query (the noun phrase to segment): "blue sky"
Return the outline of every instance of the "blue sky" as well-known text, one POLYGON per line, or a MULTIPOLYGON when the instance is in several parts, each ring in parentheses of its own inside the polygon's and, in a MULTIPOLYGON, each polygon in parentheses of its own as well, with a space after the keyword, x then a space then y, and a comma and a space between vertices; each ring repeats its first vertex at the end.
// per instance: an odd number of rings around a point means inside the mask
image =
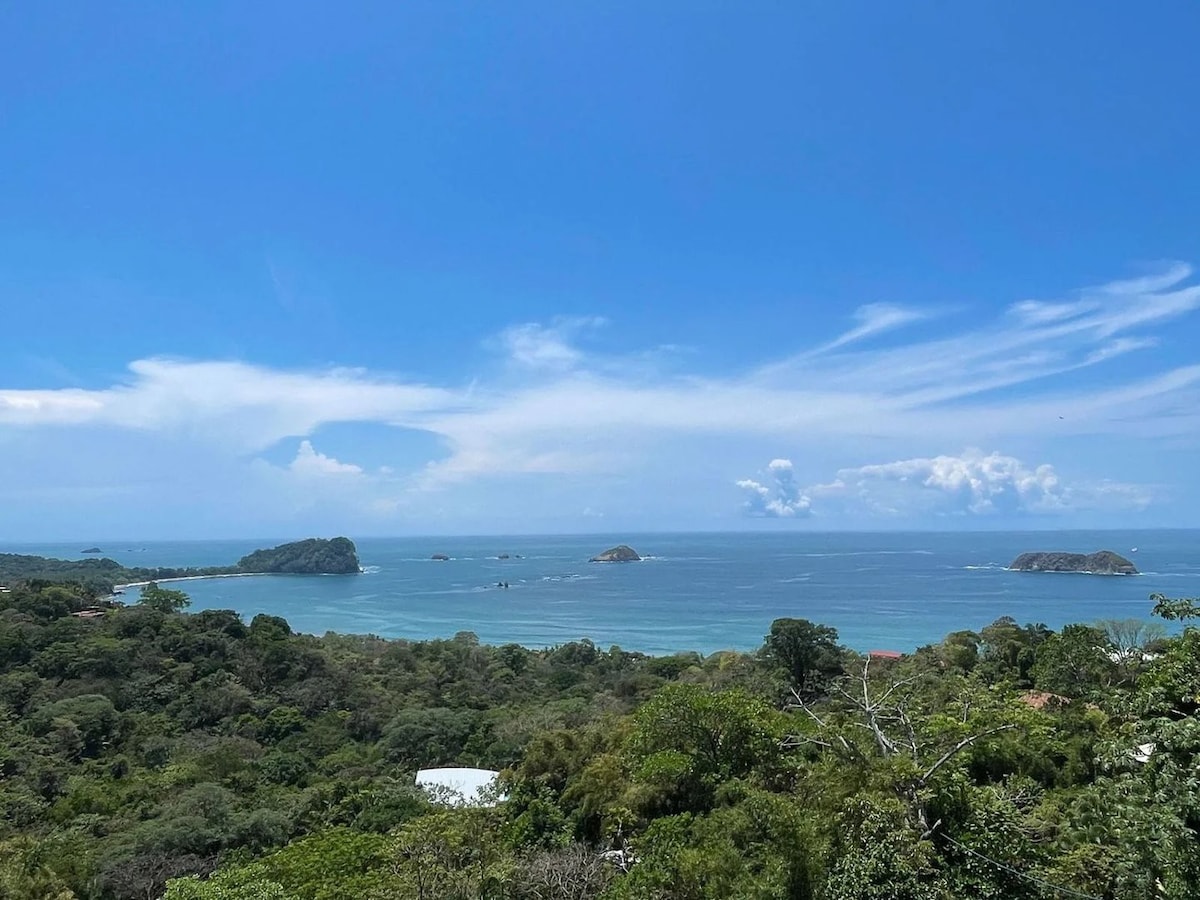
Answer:
POLYGON ((0 539, 790 528, 1028 528, 1198 525, 1200 404, 1200 127, 1191 111, 1200 86, 1193 44, 1200 8, 1189 2, 1125 5, 1005 3, 673 3, 343 4, 215 2, 198 6, 23 4, 0 9, 0 291, 5 335, 0 373, 0 539))

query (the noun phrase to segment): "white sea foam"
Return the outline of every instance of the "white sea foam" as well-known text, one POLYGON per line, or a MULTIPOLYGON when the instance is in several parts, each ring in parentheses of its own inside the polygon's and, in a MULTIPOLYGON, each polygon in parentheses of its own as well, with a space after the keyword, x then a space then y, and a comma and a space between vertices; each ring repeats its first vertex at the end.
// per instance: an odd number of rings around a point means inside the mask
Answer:
POLYGON ((802 553, 795 555, 812 558, 827 558, 882 555, 934 555, 934 551, 922 549, 912 550, 874 550, 852 551, 818 552, 802 553))

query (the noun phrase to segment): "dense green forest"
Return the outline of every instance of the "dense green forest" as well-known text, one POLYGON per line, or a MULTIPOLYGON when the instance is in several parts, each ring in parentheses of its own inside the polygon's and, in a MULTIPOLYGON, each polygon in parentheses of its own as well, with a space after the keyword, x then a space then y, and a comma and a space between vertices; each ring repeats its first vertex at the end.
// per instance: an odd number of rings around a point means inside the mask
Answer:
POLYGON ((0 585, 31 580, 74 582, 97 594, 109 592, 117 585, 185 577, 243 574, 358 574, 360 567, 355 545, 347 537, 330 539, 309 539, 282 544, 274 548, 257 550, 241 558, 236 565, 201 567, 127 567, 109 558, 66 560, 31 555, 0 553, 0 585))
POLYGON ((257 550, 241 558, 236 567, 239 572, 284 574, 359 574, 360 565, 355 546, 347 537, 337 537, 332 539, 309 539, 287 543, 274 548, 257 550))
MULTIPOLYGON (((480 645, 472 633, 423 643, 361 636, 293 634, 284 620, 260 614, 248 624, 229 611, 182 612, 187 595, 155 585, 137 603, 88 618, 75 615, 96 601, 87 586, 33 581, 0 593, 0 899, 359 900, 366 898, 534 898, 823 900, 1095 897, 1129 900, 1200 897, 1200 722, 1200 629, 1167 637, 1161 625, 1127 621, 1069 626, 1057 632, 1004 619, 895 660, 865 658, 839 646, 836 631, 803 620, 777 619, 757 652, 651 657, 581 641, 546 650, 480 645), (449 808, 432 802, 412 784, 417 767, 453 763, 503 769, 504 800, 489 808, 449 808)), ((1160 617, 1187 620, 1196 604, 1153 597, 1160 617)))

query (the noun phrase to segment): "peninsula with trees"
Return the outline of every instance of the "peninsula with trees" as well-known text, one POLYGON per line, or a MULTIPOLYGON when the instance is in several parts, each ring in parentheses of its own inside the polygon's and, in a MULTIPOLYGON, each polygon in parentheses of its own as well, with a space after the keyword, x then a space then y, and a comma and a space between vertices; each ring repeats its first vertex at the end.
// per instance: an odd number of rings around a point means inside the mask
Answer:
POLYGON ((110 591, 118 585, 175 579, 240 575, 277 574, 298 575, 359 574, 360 565, 355 544, 345 536, 329 539, 315 538, 286 543, 267 549, 259 549, 243 557, 235 565, 203 567, 127 567, 110 558, 92 558, 81 560, 66 560, 19 554, 0 554, 0 584, 28 581, 73 582, 82 584, 97 592, 110 591))

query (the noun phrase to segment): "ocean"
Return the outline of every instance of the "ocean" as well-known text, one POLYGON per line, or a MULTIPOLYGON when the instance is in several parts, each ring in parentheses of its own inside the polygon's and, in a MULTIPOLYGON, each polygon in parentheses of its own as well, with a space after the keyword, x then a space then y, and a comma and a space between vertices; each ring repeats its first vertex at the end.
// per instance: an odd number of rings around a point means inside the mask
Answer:
MULTIPOLYGON (((841 641, 852 648, 908 651, 962 629, 980 629, 1001 616, 1052 627, 1107 618, 1150 618, 1149 594, 1200 595, 1200 531, 1099 532, 807 533, 666 534, 569 536, 356 538, 364 574, 357 576, 274 576, 201 580, 177 584, 192 597, 192 609, 228 608, 248 618, 263 612, 285 617, 296 631, 318 634, 331 631, 417 639, 450 637, 471 630, 485 643, 514 642, 537 648, 587 637, 599 646, 659 653, 757 648, 775 617, 801 617, 838 628, 841 641), (1131 558, 1144 574, 1134 577, 1009 572, 1005 566, 1023 550, 1091 551, 1108 548, 1131 558), (639 563, 594 564, 587 559, 617 543, 628 543, 648 558, 639 563), (449 554, 450 561, 430 560, 433 553, 449 554)), ((131 566, 229 565, 251 550, 282 541, 231 540, 187 542, 98 542, 105 555, 131 566)), ((0 551, 80 559, 84 544, 0 546, 0 551)))

